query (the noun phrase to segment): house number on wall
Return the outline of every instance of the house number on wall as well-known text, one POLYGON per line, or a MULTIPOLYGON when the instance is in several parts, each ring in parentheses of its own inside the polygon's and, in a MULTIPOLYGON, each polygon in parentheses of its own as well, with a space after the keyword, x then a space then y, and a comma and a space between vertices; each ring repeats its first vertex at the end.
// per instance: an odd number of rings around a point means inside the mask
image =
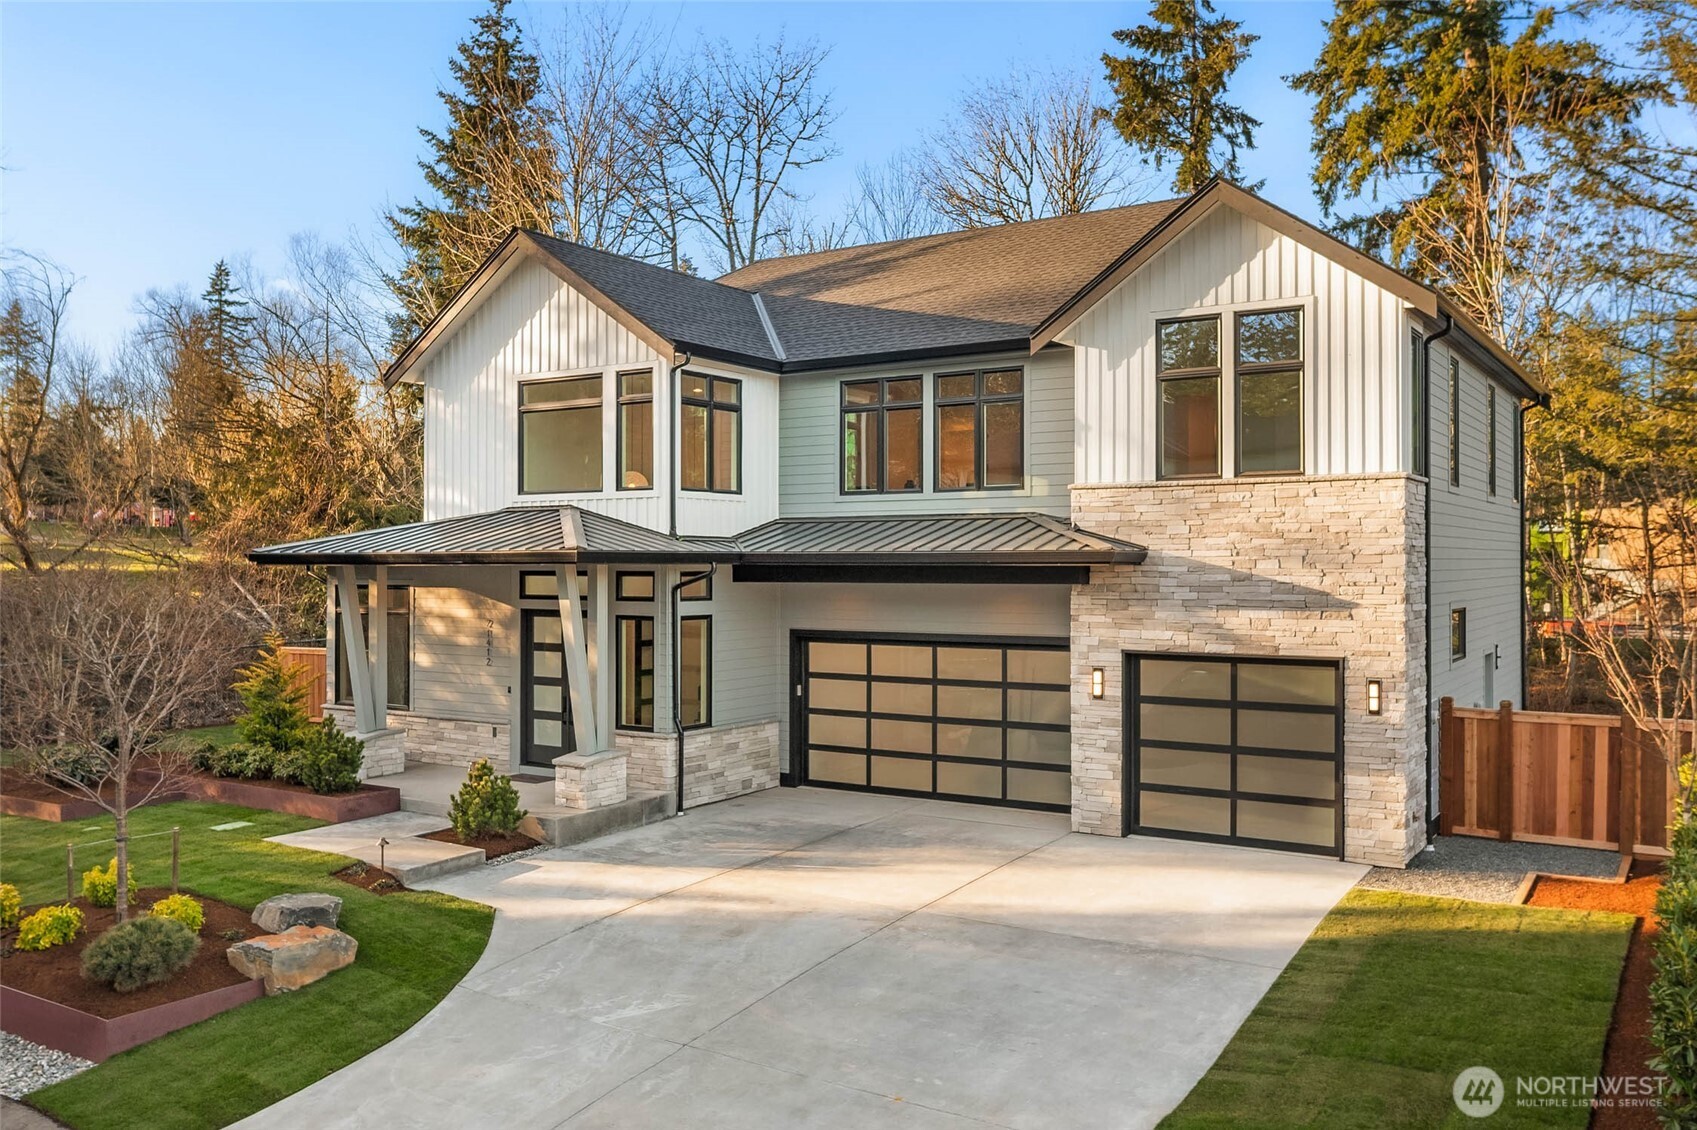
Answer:
POLYGON ((486 666, 493 666, 494 623, 493 620, 486 620, 485 646, 486 650, 486 666))

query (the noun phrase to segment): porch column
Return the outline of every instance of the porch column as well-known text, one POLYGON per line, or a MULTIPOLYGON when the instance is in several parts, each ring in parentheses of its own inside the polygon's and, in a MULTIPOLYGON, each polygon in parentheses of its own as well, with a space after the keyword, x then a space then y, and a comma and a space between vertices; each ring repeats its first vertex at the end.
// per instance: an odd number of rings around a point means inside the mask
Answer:
POLYGON ((581 755, 599 752, 595 700, 590 684, 586 634, 581 615, 583 594, 580 590, 576 568, 574 564, 556 568, 567 687, 570 700, 576 752, 581 755))
POLYGON ((618 664, 613 634, 611 566, 601 565, 591 571, 596 594, 592 603, 594 675, 593 682, 595 698, 597 729, 597 750, 612 749, 617 713, 615 695, 618 676, 618 664))
POLYGON ((387 727, 388 651, 388 565, 377 565, 375 569, 368 606, 370 630, 370 667, 372 690, 372 716, 370 730, 380 730, 387 727))
POLYGON ((369 733, 377 729, 368 647, 358 608, 357 583, 354 566, 336 566, 336 587, 340 613, 339 629, 354 700, 355 728, 358 733, 369 733))

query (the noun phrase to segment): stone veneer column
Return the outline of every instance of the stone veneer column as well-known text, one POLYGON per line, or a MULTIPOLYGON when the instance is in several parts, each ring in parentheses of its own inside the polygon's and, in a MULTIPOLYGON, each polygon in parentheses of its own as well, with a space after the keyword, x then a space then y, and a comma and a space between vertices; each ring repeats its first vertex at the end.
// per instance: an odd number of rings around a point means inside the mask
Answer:
POLYGON ((1344 858, 1377 865, 1402 866, 1423 844, 1425 772, 1425 569, 1422 553, 1424 484, 1405 475, 1077 486, 1072 489, 1072 518, 1082 528, 1149 546, 1144 565, 1093 568, 1089 585, 1074 586, 1071 599, 1073 827, 1080 832, 1121 835, 1124 756, 1122 737, 1123 653, 1130 651, 1337 659, 1344 661, 1344 858), (1364 710, 1367 678, 1383 680, 1383 713, 1374 717, 1364 710), (1090 669, 1106 672, 1106 695, 1098 701, 1089 695, 1090 669))

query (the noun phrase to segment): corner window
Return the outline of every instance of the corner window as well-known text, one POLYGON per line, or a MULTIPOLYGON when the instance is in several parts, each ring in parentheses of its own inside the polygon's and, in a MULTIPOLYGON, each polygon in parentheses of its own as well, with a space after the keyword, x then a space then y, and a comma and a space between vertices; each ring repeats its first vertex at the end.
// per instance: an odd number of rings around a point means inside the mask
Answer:
POLYGON ((1486 447, 1487 491, 1489 496, 1495 496, 1497 492, 1497 454, 1498 450, 1497 419, 1497 395, 1495 385, 1487 387, 1486 418, 1486 447))
POLYGON ((1465 659, 1467 652, 1467 608, 1453 608, 1450 613, 1450 643, 1452 660, 1465 659))
POLYGON ((655 598, 655 574, 648 572, 618 572, 615 579, 616 599, 621 601, 644 602, 652 602, 655 598))
POLYGON ((653 371, 648 369, 618 373, 618 490, 644 490, 653 487, 654 457, 653 371))
POLYGON ((1461 398, 1460 393, 1461 382, 1459 361, 1453 357, 1449 361, 1448 430, 1448 445, 1449 477, 1451 486, 1459 486, 1461 481, 1460 466, 1460 434, 1459 419, 1461 398))
POLYGON ((1159 395, 1159 478, 1216 477, 1221 473, 1219 436, 1220 402, 1220 319, 1214 316, 1157 323, 1157 372, 1159 395))
POLYGON ((617 660, 617 726, 623 729, 652 730, 654 725, 654 621, 653 617, 619 616, 616 620, 617 660))
POLYGON ((908 492, 921 490, 922 460, 922 380, 917 377, 844 382, 841 386, 841 490, 845 493, 908 492))
POLYGON ((597 492, 602 488, 602 376, 530 381, 520 384, 519 417, 519 490, 523 493, 597 492))
POLYGON ((682 729, 702 728, 711 725, 711 683, 712 619, 707 616, 681 617, 679 646, 680 662, 680 713, 679 724, 682 729))
POLYGON ((1301 473, 1302 467, 1302 401, 1303 355, 1302 311, 1295 309, 1242 313, 1236 317, 1235 364, 1237 403, 1237 469, 1239 474, 1301 473))
POLYGON ((1428 472, 1426 422, 1428 399, 1423 336, 1417 329, 1411 332, 1411 394, 1412 400, 1410 416, 1411 426, 1410 448, 1412 455, 1412 470, 1415 475, 1425 476, 1428 472))
POLYGON ((944 491, 1019 487, 1023 485, 1023 370, 1017 368, 939 375, 935 378, 937 447, 936 490, 944 491))
POLYGON ((684 372, 680 377, 681 419, 680 451, 682 488, 686 490, 725 493, 741 493, 741 381, 684 372))
MULTIPOLYGON (((404 710, 410 708, 411 622, 410 588, 403 586, 389 586, 387 590, 387 707, 404 710)), ((335 606, 335 701, 339 704, 352 704, 353 696, 339 603, 335 606)), ((365 634, 370 638, 369 585, 360 583, 357 587, 360 618, 365 634)), ((332 601, 340 600, 332 585, 332 601)))

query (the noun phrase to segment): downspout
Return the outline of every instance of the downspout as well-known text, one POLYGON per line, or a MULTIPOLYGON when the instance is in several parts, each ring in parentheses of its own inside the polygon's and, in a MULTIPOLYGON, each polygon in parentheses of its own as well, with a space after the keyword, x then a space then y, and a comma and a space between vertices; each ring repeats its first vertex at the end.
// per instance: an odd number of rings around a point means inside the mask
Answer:
POLYGON ((670 465, 670 489, 668 493, 669 513, 669 534, 674 538, 678 536, 678 504, 681 487, 681 389, 676 378, 682 367, 692 363, 693 353, 687 350, 683 353, 684 361, 678 362, 675 355, 669 370, 666 390, 671 406, 669 416, 671 422, 670 451, 668 461, 670 465))
POLYGON ((1443 315, 1445 323, 1441 330, 1424 338, 1422 344, 1425 404, 1422 419, 1422 443, 1425 454, 1426 487, 1423 508, 1423 544, 1426 630, 1425 665, 1426 702, 1422 714, 1426 749, 1425 763, 1424 800, 1426 843, 1431 844, 1436 826, 1432 803, 1434 752, 1432 708, 1434 667, 1431 549, 1432 537, 1432 498, 1436 476, 1433 470, 1434 454, 1431 444, 1432 430, 1433 377, 1430 365, 1432 344, 1453 332, 1454 318, 1445 311, 1443 315))
POLYGON ((681 816, 684 811, 685 732, 681 720, 681 678, 682 666, 681 643, 681 589, 700 580, 710 580, 717 572, 717 563, 712 563, 706 571, 684 575, 671 587, 672 655, 672 718, 676 735, 676 815, 681 816))

